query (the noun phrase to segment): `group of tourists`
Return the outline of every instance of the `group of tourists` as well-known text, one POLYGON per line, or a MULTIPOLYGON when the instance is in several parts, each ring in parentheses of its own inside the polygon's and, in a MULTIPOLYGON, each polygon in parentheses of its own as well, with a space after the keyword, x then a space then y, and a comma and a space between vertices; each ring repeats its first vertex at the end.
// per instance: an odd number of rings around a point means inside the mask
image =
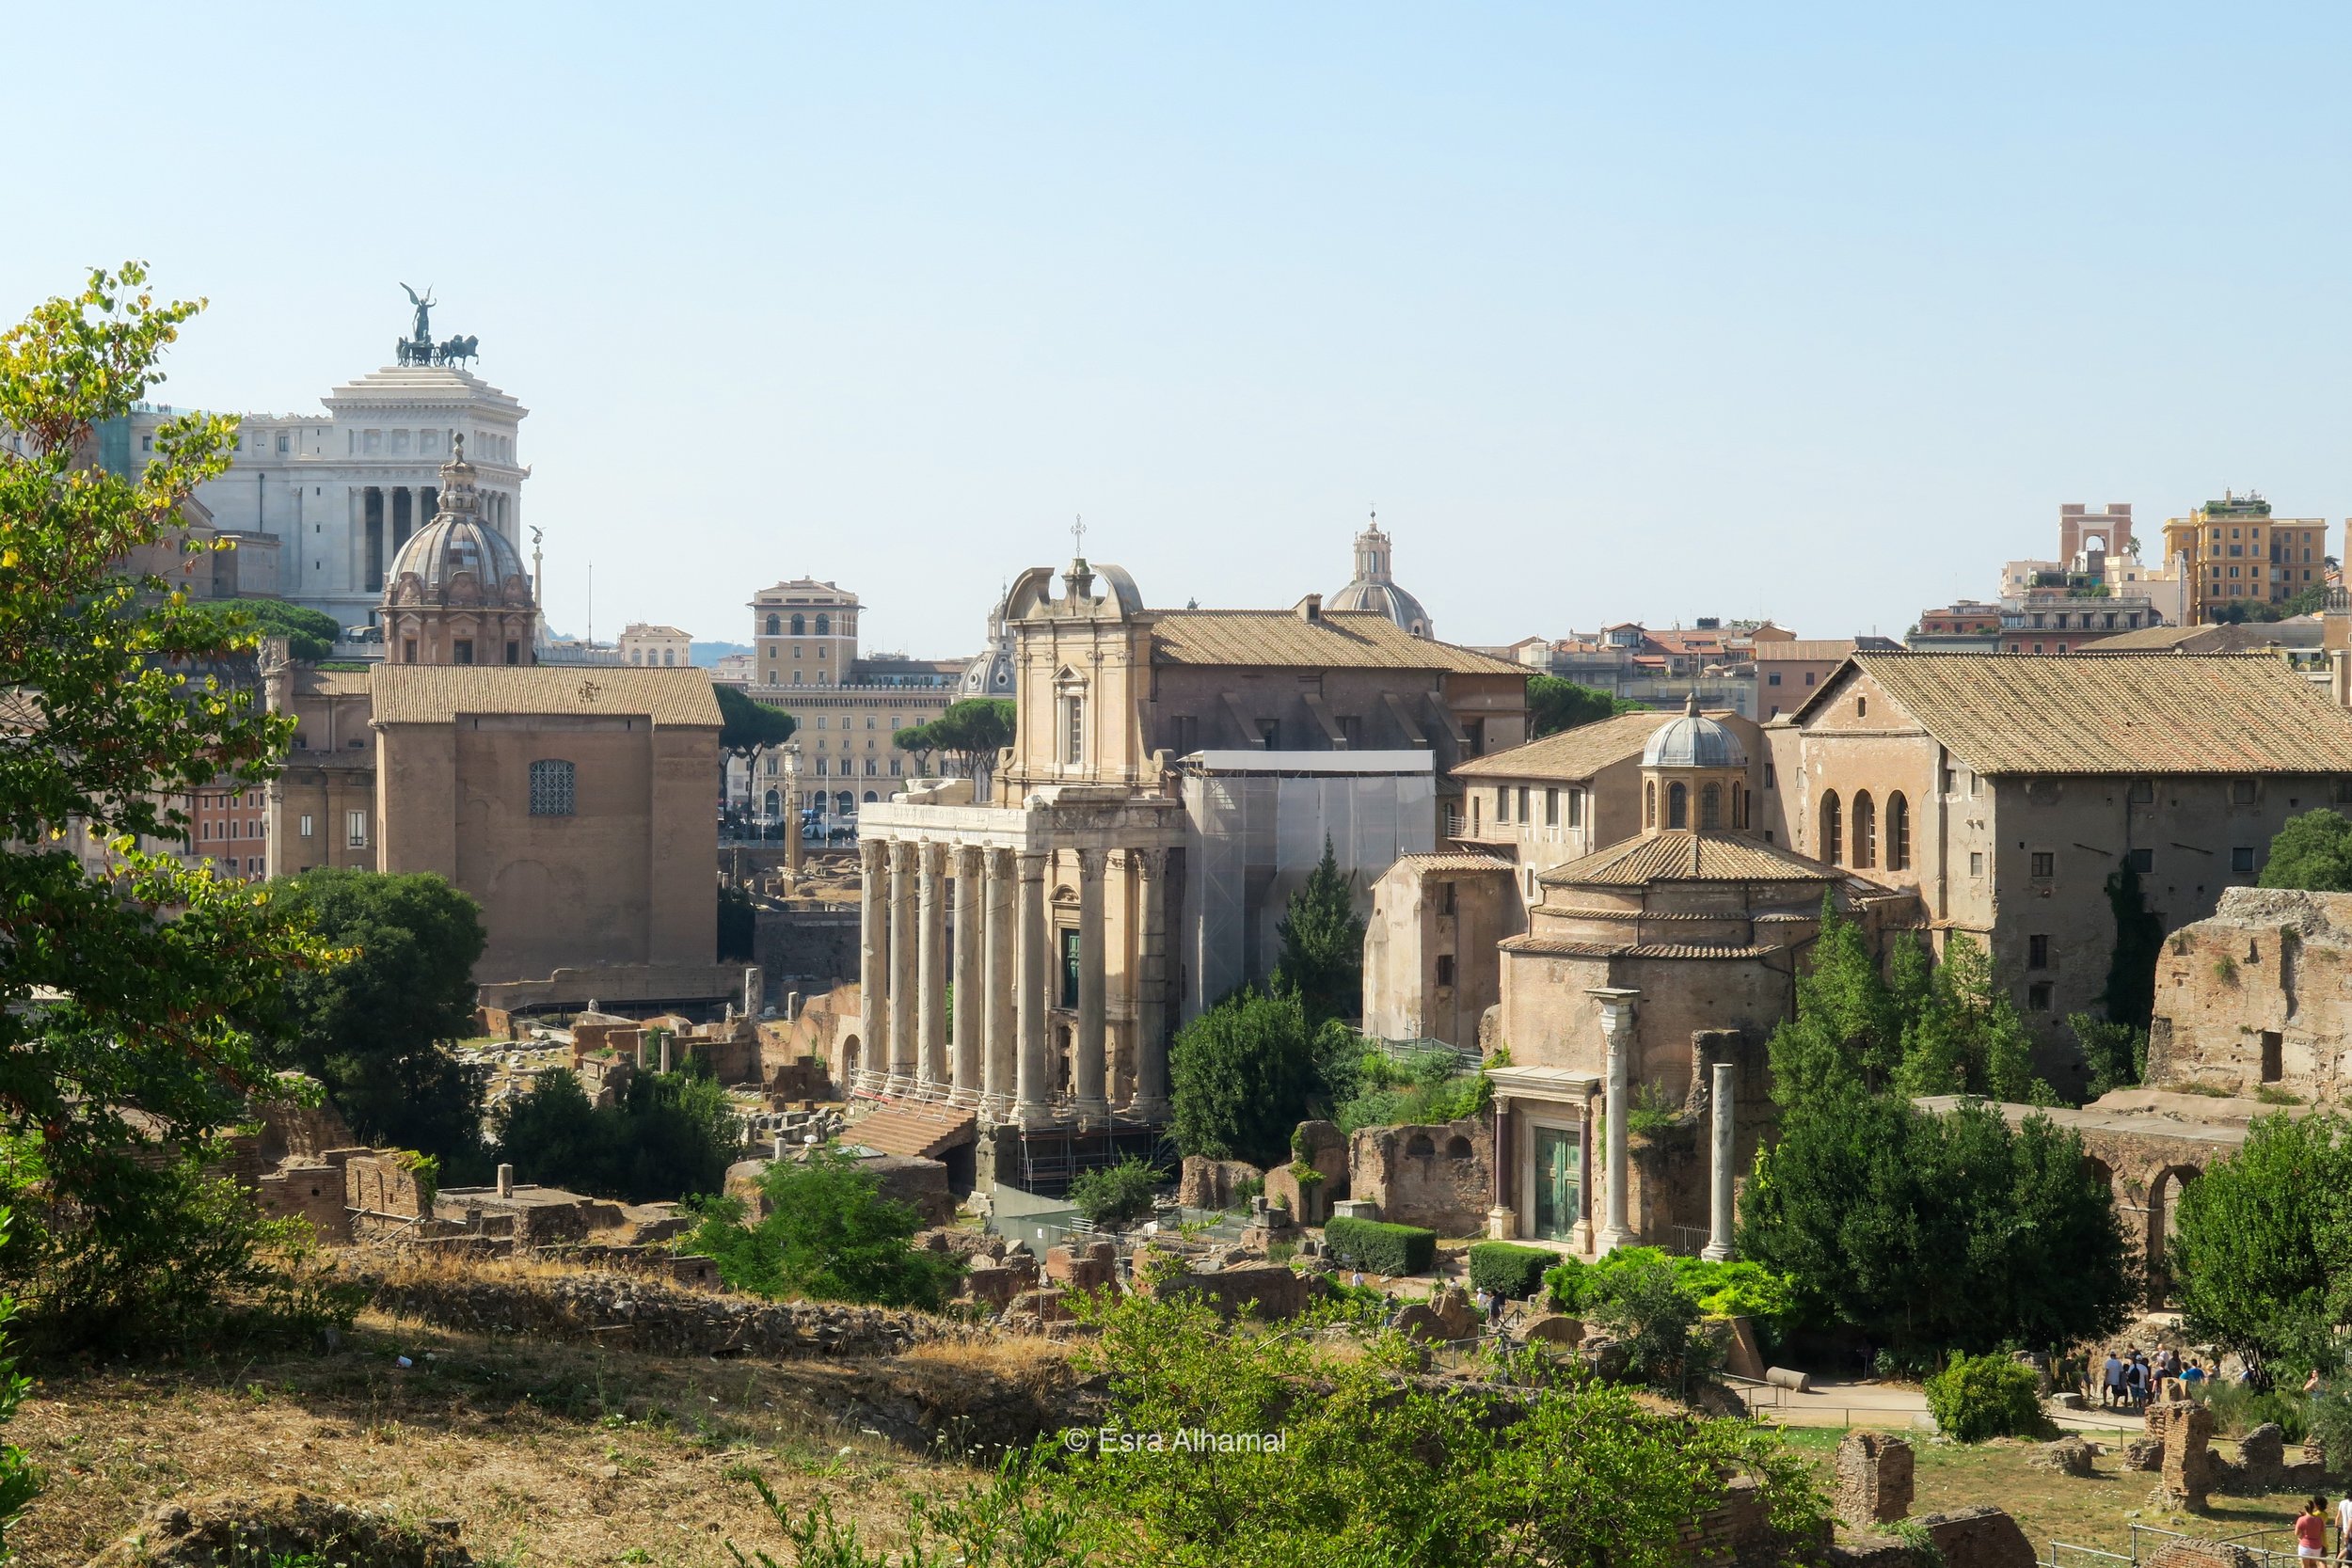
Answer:
MULTIPOLYGON (((2328 1557, 2328 1505, 2324 1497, 2312 1497, 2308 1499, 2295 1525, 2298 1560, 2313 1560, 2328 1557)), ((2340 1562, 2352 1562, 2352 1495, 2347 1495, 2336 1504, 2333 1511, 2336 1534, 2336 1560, 2340 1562)))
POLYGON ((2159 1346, 2152 1355, 2133 1347, 2109 1351, 2101 1371, 2100 1395, 2103 1407, 2144 1411, 2150 1402, 2169 1397, 2178 1384, 2177 1393, 2191 1400, 2201 1398, 2210 1375, 2195 1357, 2185 1358, 2179 1349, 2159 1346))

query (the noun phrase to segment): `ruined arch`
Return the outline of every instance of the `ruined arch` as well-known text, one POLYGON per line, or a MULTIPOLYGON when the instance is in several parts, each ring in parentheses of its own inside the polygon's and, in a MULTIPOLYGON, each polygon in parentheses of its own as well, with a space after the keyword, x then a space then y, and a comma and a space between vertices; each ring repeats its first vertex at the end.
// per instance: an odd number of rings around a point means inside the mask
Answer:
POLYGON ((2147 1200, 2142 1238, 2148 1305, 2154 1308, 2164 1306, 2170 1297, 2172 1281, 2169 1266, 2169 1250, 2182 1192, 2203 1173, 2201 1166, 2183 1163, 2161 1167, 2149 1178, 2146 1184, 2147 1200))

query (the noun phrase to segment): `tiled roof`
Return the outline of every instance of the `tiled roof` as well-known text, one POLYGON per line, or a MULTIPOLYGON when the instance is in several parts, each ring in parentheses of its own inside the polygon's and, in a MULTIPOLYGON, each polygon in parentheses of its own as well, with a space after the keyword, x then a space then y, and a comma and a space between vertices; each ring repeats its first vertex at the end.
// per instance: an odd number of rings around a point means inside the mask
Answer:
POLYGON ((1641 885, 1668 880, 1722 881, 1830 881, 1844 879, 1846 872, 1782 847, 1739 834, 1670 830, 1637 835, 1542 874, 1537 880, 1546 885, 1641 885))
POLYGON ((1329 611, 1311 622, 1292 610, 1158 610, 1153 630, 1153 661, 1171 665, 1399 669, 1526 676, 1525 666, 1452 644, 1412 636, 1383 614, 1365 611, 1329 611))
POLYGON ((460 714, 648 716, 656 724, 718 727, 722 721, 707 672, 694 669, 611 666, 429 666, 387 663, 373 671, 373 718, 377 723, 448 723, 460 714))
POLYGON ((2218 653, 2254 650, 2306 641, 2309 638, 2290 640, 2280 633, 2284 623, 2249 623, 2230 625, 2146 627, 2099 638, 2097 645, 2101 652, 2169 652, 2218 653))
POLYGON ((1507 872, 1513 869, 1513 863, 1498 857, 1471 852, 1433 852, 1402 855, 1394 863, 1423 872, 1473 872, 1493 871, 1507 872))
POLYGON ((1759 662, 1787 661, 1832 661, 1843 659, 1856 651, 1857 639, 1801 640, 1783 641, 1761 641, 1755 643, 1753 657, 1759 662))
POLYGON ((294 689, 300 695, 331 697, 364 696, 370 692, 373 670, 324 670, 297 665, 294 675, 294 689))
POLYGON ((1638 758, 1651 735, 1679 716, 1651 709, 1604 718, 1514 748, 1464 761, 1454 769, 1456 777, 1481 779, 1548 779, 1587 781, 1604 768, 1629 758, 1638 758))
POLYGON ((1524 933, 1499 941, 1497 947, 1503 951, 1562 957, 1628 957, 1646 958, 1690 958, 1745 959, 1768 956, 1784 950, 1768 945, 1681 943, 1618 943, 1581 942, 1524 933))
MULTIPOLYGON (((2113 655, 2094 652, 2042 657, 1999 654, 1862 653, 1852 660, 1918 723, 1976 772, 1994 775, 2325 773, 2352 774, 2352 715, 2334 705, 2325 689, 2268 654, 2113 655)), ((1799 721, 1828 696, 1836 683, 1825 684, 1798 714, 1799 721)))

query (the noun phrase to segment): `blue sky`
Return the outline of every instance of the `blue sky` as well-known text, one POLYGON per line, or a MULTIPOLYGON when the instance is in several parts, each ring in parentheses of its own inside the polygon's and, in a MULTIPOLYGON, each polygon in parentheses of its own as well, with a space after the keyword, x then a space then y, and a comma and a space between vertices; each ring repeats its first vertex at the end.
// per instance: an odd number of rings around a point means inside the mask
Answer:
POLYGON ((2352 13, 2316 8, 1030 6, 260 8, 226 6, 16 15, 10 44, 56 65, 11 74, 12 194, 0 218, 0 317, 72 286, 87 263, 146 257, 165 289, 213 302, 171 356, 168 401, 308 412, 329 386, 384 362, 407 319, 399 279, 437 289, 437 328, 480 336, 480 373, 525 402, 526 517, 547 530, 551 617, 577 630, 592 559, 598 633, 640 618, 739 639, 752 588, 804 573, 855 588, 869 606, 867 644, 943 657, 973 648, 996 585, 1028 564, 1060 562, 1080 512, 1090 555, 1128 566, 1152 603, 1276 607, 1346 579, 1349 538, 1372 504, 1395 535, 1398 570, 1450 639, 1494 642, 1618 620, 1769 614, 1811 635, 1902 630, 1922 607, 1993 592, 2001 560, 2050 551, 2060 501, 2132 501, 2143 531, 2227 486, 2258 486, 2287 515, 2345 517, 2346 118, 2341 97, 2352 13))

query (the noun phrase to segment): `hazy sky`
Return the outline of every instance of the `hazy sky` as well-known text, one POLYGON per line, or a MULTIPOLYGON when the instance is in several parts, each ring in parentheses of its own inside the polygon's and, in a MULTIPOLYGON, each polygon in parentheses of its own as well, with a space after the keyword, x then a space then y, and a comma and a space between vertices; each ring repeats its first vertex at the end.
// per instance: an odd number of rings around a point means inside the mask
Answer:
POLYGON ((1065 556, 1080 512, 1091 556, 1128 566, 1153 605, 1274 606, 1341 586, 1367 507, 1395 534, 1398 571, 1449 639, 1490 642, 1614 621, 1769 614, 1815 636, 1903 629, 1922 607, 1993 593, 2002 559, 2050 552, 2060 501, 2131 501, 2144 531, 2226 486, 2258 486, 2286 514, 2344 517, 2346 274, 2352 263, 2344 91, 2352 14, 2340 8, 1218 6, 306 7, 18 8, 6 19, 11 166, 0 216, 0 317, 73 286, 87 264, 145 257, 164 289, 212 300, 171 357, 168 402, 311 413, 329 386, 386 362, 408 318, 400 279, 437 290, 437 330, 480 337, 480 374, 524 401, 525 517, 547 530, 551 619, 578 630, 593 560, 597 632, 641 618, 740 640, 754 587, 809 574, 864 596, 868 647, 966 653, 1002 579, 1065 556))

